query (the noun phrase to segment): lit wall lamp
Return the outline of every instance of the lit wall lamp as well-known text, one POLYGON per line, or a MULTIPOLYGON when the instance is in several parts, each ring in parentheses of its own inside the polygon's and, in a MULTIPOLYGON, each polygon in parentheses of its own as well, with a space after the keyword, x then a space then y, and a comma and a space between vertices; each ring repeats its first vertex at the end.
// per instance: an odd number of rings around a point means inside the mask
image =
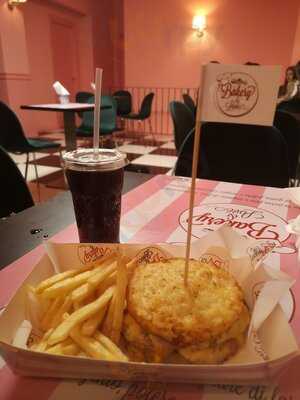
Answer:
POLYGON ((26 2, 28 0, 8 0, 8 5, 10 9, 11 7, 11 9, 15 6, 17 6, 21 4, 26 2))
POLYGON ((206 16, 204 15, 197 15, 193 17, 192 26, 193 29, 197 32, 197 36, 201 38, 204 34, 206 27, 206 16))

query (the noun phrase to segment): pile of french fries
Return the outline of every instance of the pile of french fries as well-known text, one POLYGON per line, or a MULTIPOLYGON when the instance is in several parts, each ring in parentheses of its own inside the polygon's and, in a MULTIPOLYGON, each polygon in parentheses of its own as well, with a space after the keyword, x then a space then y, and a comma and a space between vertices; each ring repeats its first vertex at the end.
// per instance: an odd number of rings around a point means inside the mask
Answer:
POLYGON ((34 341, 30 348, 32 350, 51 354, 90 357, 95 359, 121 361, 128 361, 127 357, 119 347, 124 311, 126 304, 126 293, 129 273, 134 263, 133 259, 131 263, 116 250, 100 261, 80 268, 70 270, 54 275, 38 284, 35 288, 29 286, 28 291, 29 304, 38 304, 39 313, 29 316, 36 331, 40 332, 39 339, 34 341))

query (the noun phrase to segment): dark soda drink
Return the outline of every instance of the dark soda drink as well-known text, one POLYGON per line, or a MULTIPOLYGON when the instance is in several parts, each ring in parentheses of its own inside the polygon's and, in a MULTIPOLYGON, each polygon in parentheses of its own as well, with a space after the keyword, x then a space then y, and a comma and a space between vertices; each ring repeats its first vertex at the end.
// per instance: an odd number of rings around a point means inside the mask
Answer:
POLYGON ((114 243, 119 241, 121 202, 125 161, 126 156, 116 150, 104 149, 100 149, 97 161, 94 155, 93 149, 80 149, 71 152, 64 155, 66 177, 71 191, 78 230, 80 242, 91 243, 114 243))

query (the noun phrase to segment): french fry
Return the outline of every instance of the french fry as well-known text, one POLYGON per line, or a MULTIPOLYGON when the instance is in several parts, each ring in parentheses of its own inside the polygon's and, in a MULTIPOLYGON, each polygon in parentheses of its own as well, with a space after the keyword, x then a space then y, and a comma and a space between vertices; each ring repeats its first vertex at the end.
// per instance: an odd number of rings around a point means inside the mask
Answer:
POLYGON ((41 326, 44 331, 50 328, 51 328, 53 319, 54 319, 56 314, 64 301, 62 297, 58 297, 54 300, 53 300, 48 310, 44 315, 44 316, 41 321, 41 326))
POLYGON ((65 355, 76 355, 80 352, 80 348, 76 343, 72 343, 74 344, 71 344, 64 346, 62 350, 64 356, 65 355))
POLYGON ((84 322, 81 328, 81 333, 86 336, 92 336, 96 331, 98 327, 101 323, 104 317, 105 313, 107 309, 107 306, 104 306, 98 313, 94 315, 84 322))
POLYGON ((45 352, 46 349, 48 345, 48 340, 50 336, 53 332, 53 328, 51 328, 44 334, 40 342, 34 347, 34 351, 45 352))
POLYGON ((50 324, 50 327, 55 328, 61 323, 62 319, 64 313, 69 312, 72 306, 72 302, 71 297, 69 294, 64 300, 60 307, 55 314, 50 324))
POLYGON ((35 289, 36 293, 39 294, 44 291, 44 290, 57 283, 68 278, 74 277, 74 276, 91 269, 96 267, 96 268, 103 265, 108 261, 108 262, 116 257, 116 254, 113 250, 113 252, 108 254, 108 255, 103 257, 102 259, 91 262, 86 265, 85 266, 73 269, 60 273, 54 275, 42 281, 35 289))
POLYGON ((115 285, 116 281, 116 271, 110 275, 102 282, 99 285, 97 289, 98 296, 99 295, 101 295, 105 290, 111 286, 115 285))
POLYGON ((114 342, 113 342, 107 337, 100 332, 98 331, 94 334, 94 338, 100 342, 105 348, 112 353, 121 361, 128 361, 128 357, 122 352, 118 346, 116 346, 114 342))
POLYGON ((43 306, 41 302, 39 297, 34 289, 28 285, 27 288, 27 295, 25 301, 25 313, 26 319, 28 319, 31 323, 35 330, 36 331, 41 331, 42 327, 41 326, 41 321, 43 317, 43 306))
POLYGON ((113 342, 117 344, 119 343, 121 328, 122 330, 123 316, 125 307, 126 297, 126 293, 128 281, 127 274, 127 269, 123 257, 119 257, 118 261, 116 283, 116 289, 114 295, 114 306, 112 323, 110 337, 113 342))
POLYGON ((93 287, 95 288, 105 279, 112 273, 117 270, 117 262, 114 262, 105 267, 105 269, 97 271, 97 273, 96 273, 88 279, 87 283, 93 287))
POLYGON ((58 296, 67 294, 67 293, 86 282, 88 278, 95 274, 95 270, 89 270, 72 277, 70 277, 56 283, 43 291, 41 295, 45 298, 55 298, 58 296))
POLYGON ((137 266, 137 258, 133 258, 131 261, 126 264, 127 270, 129 275, 132 274, 137 266))
POLYGON ((102 268, 99 270, 88 279, 87 282, 75 289, 71 294, 73 303, 74 302, 76 302, 84 300, 87 296, 89 296, 92 291, 104 280, 113 272, 116 270, 117 266, 116 262, 114 262, 102 268))
POLYGON ((106 336, 110 337, 112 331, 112 327, 114 312, 115 296, 114 294, 109 304, 108 309, 106 313, 105 318, 102 324, 102 331, 106 336))
POLYGON ((63 347, 72 343, 73 343, 72 339, 68 337, 67 339, 62 342, 59 343, 53 346, 48 347, 45 352, 52 354, 62 354, 62 351, 63 347))
POLYGON ((56 328, 49 339, 49 344, 53 345, 67 338, 67 337, 70 332, 74 327, 90 317, 101 310, 109 301, 113 295, 114 291, 114 287, 110 287, 112 288, 107 289, 105 293, 93 302, 77 310, 73 313, 56 328))
POLYGON ((46 289, 55 284, 67 278, 68 278, 72 277, 81 272, 79 269, 73 269, 60 273, 56 274, 47 279, 42 281, 36 288, 35 291, 39 294, 46 289))
POLYGON ((76 326, 70 331, 70 335, 73 340, 79 345, 81 349, 93 358, 97 359, 108 360, 116 360, 116 357, 110 352, 98 341, 94 338, 81 335, 80 330, 78 326, 76 326))
POLYGON ((75 301, 74 303, 73 301, 73 307, 75 311, 79 310, 83 304, 81 304, 83 303, 79 301, 75 301))
POLYGON ((63 342, 59 343, 58 344, 47 349, 46 352, 50 354, 65 355, 76 355, 80 352, 80 348, 70 337, 63 342))

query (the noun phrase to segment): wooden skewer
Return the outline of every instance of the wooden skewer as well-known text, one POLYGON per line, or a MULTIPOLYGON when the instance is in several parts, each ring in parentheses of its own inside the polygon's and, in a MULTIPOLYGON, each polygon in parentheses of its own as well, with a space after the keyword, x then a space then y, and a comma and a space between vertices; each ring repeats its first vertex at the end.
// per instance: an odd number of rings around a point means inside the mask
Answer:
MULTIPOLYGON (((195 189, 197 174, 199 154, 200 144, 201 126, 200 111, 202 104, 202 98, 203 92, 200 86, 198 92, 198 97, 196 117, 196 122, 194 140, 193 154, 192 171, 192 178, 190 190, 189 209, 187 238, 185 261, 184 284, 187 288, 188 284, 189 261, 190 255, 191 240, 192 228, 193 212, 195 196, 195 189)), ((204 69, 202 67, 202 74, 204 73, 204 69)))

